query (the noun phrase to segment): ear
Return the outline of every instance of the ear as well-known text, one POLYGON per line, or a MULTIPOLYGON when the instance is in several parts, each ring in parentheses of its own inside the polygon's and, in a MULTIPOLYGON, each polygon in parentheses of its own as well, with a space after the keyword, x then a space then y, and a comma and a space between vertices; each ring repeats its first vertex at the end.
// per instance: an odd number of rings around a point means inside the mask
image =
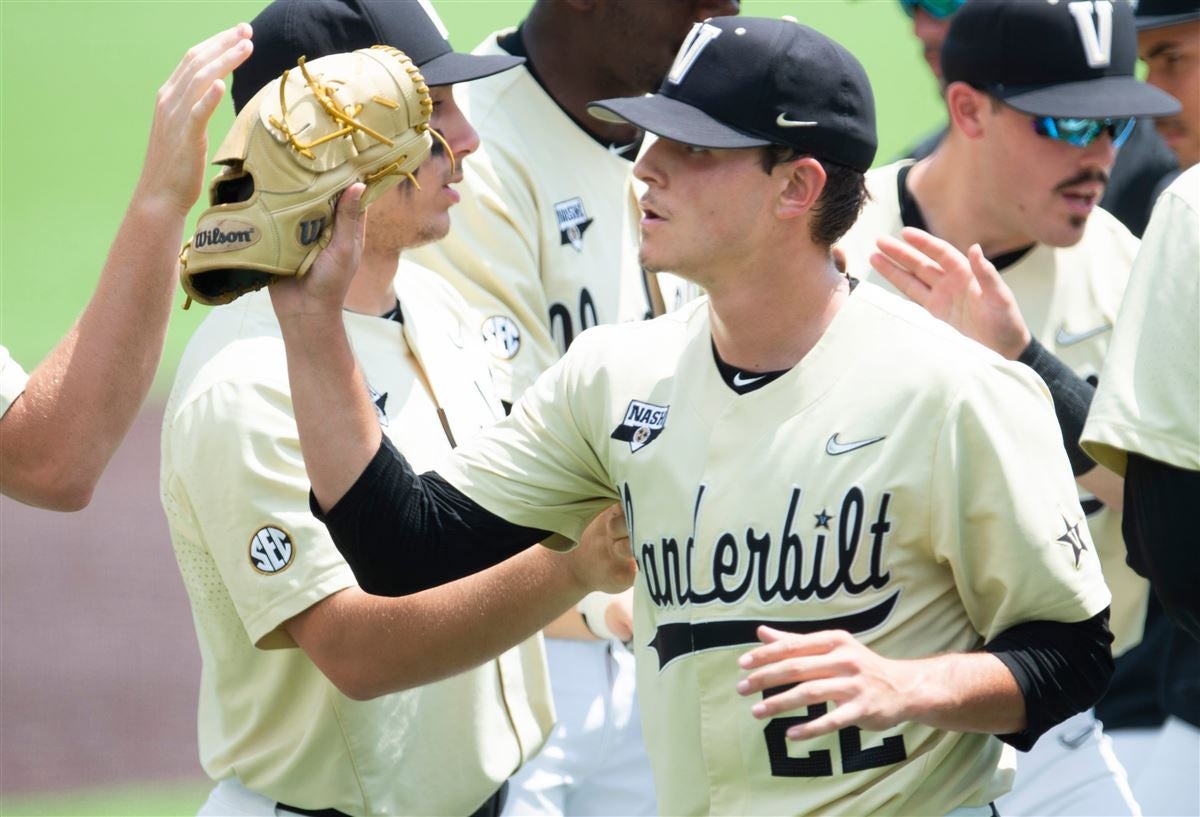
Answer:
POLYGON ((811 211, 823 192, 826 181, 826 172, 817 160, 811 157, 805 157, 778 165, 771 175, 782 174, 783 186, 775 207, 776 216, 782 219, 796 218, 811 211))
POLYGON ((983 135, 986 116, 990 112, 992 103, 987 94, 974 88, 964 82, 955 82, 946 87, 945 95, 949 116, 953 126, 970 139, 977 139, 983 135))

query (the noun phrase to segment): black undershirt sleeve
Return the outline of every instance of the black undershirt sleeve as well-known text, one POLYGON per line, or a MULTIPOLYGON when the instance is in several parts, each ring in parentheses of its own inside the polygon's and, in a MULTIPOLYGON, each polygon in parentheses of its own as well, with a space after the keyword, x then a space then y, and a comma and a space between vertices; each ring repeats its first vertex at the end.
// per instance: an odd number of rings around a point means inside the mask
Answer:
POLYGON ((1111 650, 1112 636, 1108 626, 1109 609, 1105 608, 1102 612, 1084 621, 1072 623, 1037 621, 1017 625, 999 634, 984 648, 1003 662, 1015 678, 1025 700, 1027 726, 1022 732, 996 736, 1021 751, 1029 751, 1041 735, 1068 718, 1093 706, 1107 690, 1114 668, 1111 650))
POLYGON ((484 509, 432 471, 418 476, 385 435, 379 449, 350 490, 327 512, 323 512, 310 492, 310 507, 316 518, 324 523, 363 590, 374 595, 402 597, 482 571, 551 536, 550 532, 514 525, 484 509))
POLYGON ((1052 354, 1034 337, 1017 360, 1032 369, 1043 379, 1051 393, 1064 444, 1074 474, 1077 478, 1087 473, 1097 465, 1080 447, 1079 442, 1096 387, 1077 375, 1060 360, 1052 354))
POLYGON ((1200 571, 1200 555, 1195 524, 1195 506, 1200 494, 1200 471, 1182 469, 1132 453, 1128 455, 1124 489, 1124 512, 1122 527, 1130 567, 1149 580, 1163 608, 1176 624, 1200 640, 1200 594, 1195 587, 1200 571))

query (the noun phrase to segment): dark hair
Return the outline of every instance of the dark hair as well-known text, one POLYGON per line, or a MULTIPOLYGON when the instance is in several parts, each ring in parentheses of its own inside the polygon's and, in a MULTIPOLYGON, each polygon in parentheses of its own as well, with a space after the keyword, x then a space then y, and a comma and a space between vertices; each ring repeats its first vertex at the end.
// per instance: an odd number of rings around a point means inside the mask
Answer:
MULTIPOLYGON (((857 219, 869 196, 865 184, 865 174, 848 166, 811 156, 816 159, 826 173, 826 185, 812 212, 814 217, 810 223, 810 236, 814 243, 824 246, 832 246, 847 232, 857 219)), ((773 144, 763 147, 762 162, 763 170, 769 175, 777 165, 809 156, 789 146, 773 144)))

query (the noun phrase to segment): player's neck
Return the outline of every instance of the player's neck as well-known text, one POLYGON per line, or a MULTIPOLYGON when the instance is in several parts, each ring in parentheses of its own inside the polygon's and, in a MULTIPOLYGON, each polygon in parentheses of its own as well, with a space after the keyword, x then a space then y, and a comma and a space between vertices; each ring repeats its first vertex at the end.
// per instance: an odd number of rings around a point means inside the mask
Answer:
POLYGON ((720 358, 727 363, 748 372, 778 371, 792 368, 815 346, 845 302, 849 292, 849 282, 835 267, 826 250, 809 245, 812 251, 778 265, 744 264, 719 279, 728 285, 708 286, 712 337, 720 358))
MULTIPOLYGON (((587 104, 593 100, 625 96, 637 96, 655 89, 631 89, 613 81, 612 77, 596 67, 598 63, 587 56, 594 45, 595 38, 588 35, 588 30, 575 26, 573 20, 551 19, 539 13, 541 7, 536 7, 522 27, 525 48, 543 86, 557 104, 594 137, 613 144, 626 144, 636 141, 641 135, 637 128, 625 124, 609 123, 593 118, 587 111, 587 104), (591 67, 580 70, 581 65, 591 67)), ((564 18, 572 12, 563 12, 564 18)))
POLYGON ((360 264, 347 293, 345 308, 350 311, 367 315, 381 315, 394 308, 396 297, 394 287, 394 281, 400 256, 400 252, 370 253, 365 249, 360 264))
POLYGON ((1006 224, 1001 201, 987 190, 982 180, 987 178, 987 168, 979 166, 979 160, 950 134, 932 155, 913 166, 907 177, 907 186, 926 222, 927 230, 950 243, 965 254, 972 244, 979 243, 986 257, 995 258, 1027 247, 1036 242, 1032 237, 1006 224))

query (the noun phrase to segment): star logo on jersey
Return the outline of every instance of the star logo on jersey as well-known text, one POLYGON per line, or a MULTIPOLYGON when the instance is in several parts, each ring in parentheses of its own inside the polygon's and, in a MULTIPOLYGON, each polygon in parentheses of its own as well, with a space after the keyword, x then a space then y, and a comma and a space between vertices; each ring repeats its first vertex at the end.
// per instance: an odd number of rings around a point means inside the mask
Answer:
POLYGON ((818 514, 813 514, 816 520, 815 527, 819 528, 830 529, 829 523, 832 518, 827 512, 825 508, 818 514))
POLYGON ((386 413, 386 404, 388 397, 388 393, 378 393, 368 382, 367 387, 369 395, 376 410, 378 419, 382 427, 387 427, 389 423, 386 413))
POLYGON ((661 406, 636 400, 631 400, 622 421, 611 434, 612 439, 629 442, 631 453, 635 453, 658 437, 665 427, 669 406, 661 406))
POLYGON ((554 204, 555 212, 561 240, 560 244, 564 246, 569 244, 578 252, 582 252, 584 233, 594 220, 586 214, 581 198, 576 197, 571 199, 554 204))
POLYGON ((1072 525, 1064 515, 1063 520, 1066 529, 1063 535, 1058 537, 1056 541, 1071 547, 1073 553, 1075 566, 1078 568, 1080 564, 1080 557, 1082 553, 1088 550, 1087 544, 1084 540, 1084 536, 1079 527, 1084 523, 1082 519, 1072 525))

